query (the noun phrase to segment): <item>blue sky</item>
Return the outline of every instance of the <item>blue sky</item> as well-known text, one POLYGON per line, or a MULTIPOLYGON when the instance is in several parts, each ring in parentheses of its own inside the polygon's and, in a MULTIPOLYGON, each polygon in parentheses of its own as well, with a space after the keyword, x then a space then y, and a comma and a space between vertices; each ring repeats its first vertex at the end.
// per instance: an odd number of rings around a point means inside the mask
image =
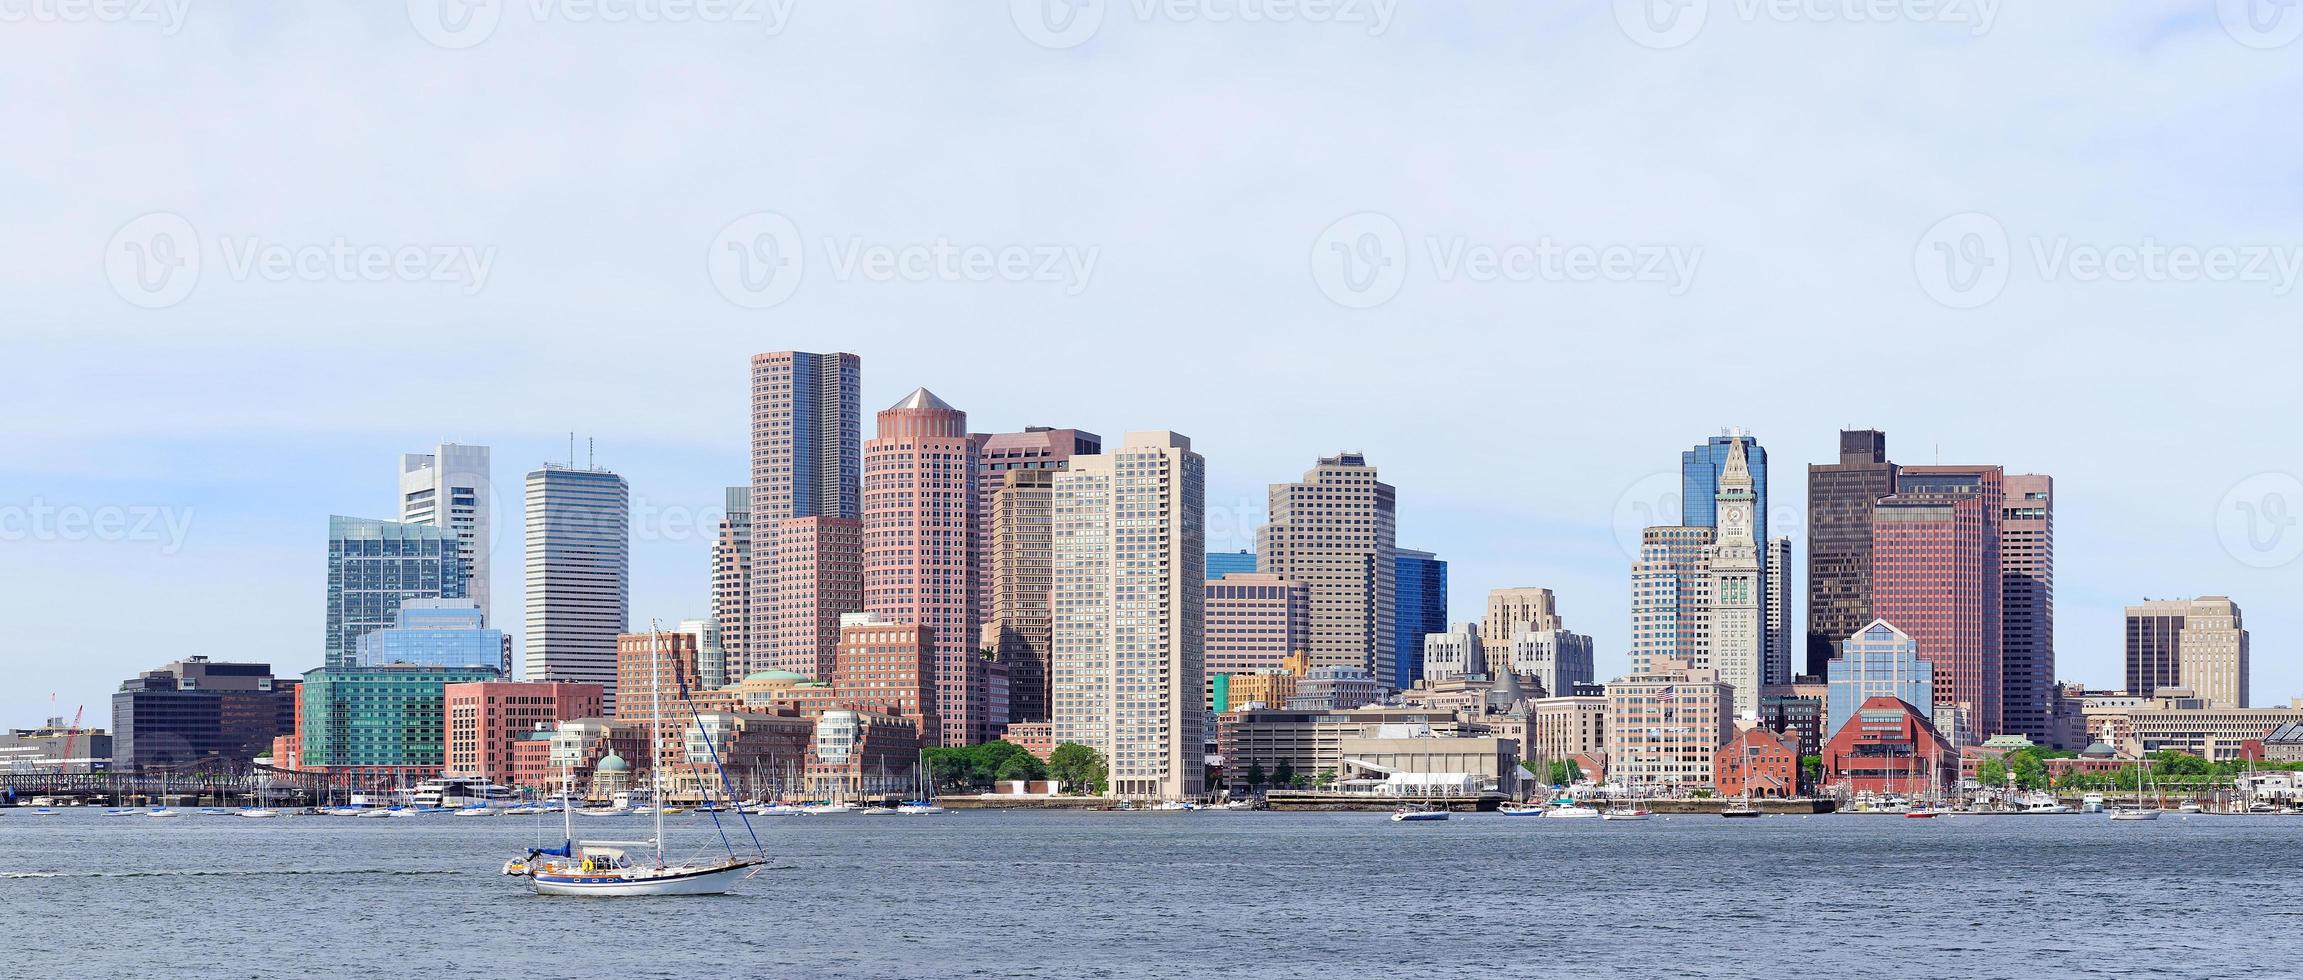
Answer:
MULTIPOLYGON (((325 517, 390 515, 397 455, 447 439, 493 446, 500 489, 584 432, 653 510, 634 546, 634 620, 703 613, 707 538, 677 525, 745 476, 745 358, 768 349, 861 353, 870 410, 925 384, 991 431, 1036 424, 1184 431, 1209 459, 1212 547, 1243 547, 1272 483, 1339 449, 1363 450, 1401 490, 1400 541, 1450 560, 1456 619, 1474 618, 1487 587, 1554 587, 1570 625, 1598 637, 1603 675, 1623 667, 1628 624, 1626 521, 1688 444, 1740 424, 1770 448, 1778 530, 1799 534, 1805 463, 1829 461, 1840 426, 1882 427, 1899 461, 1990 462, 2058 477, 2060 674, 2116 686, 2120 605, 2145 597, 2231 594, 2254 630, 2257 704, 2303 694, 2292 658, 2303 496, 2293 441, 2298 182, 2299 22, 2248 28, 2242 1, 1950 7, 1695 2, 1660 32, 1637 6, 1379 5, 1369 0, 1281 23, 1218 15, 1273 6, 1083 2, 1067 22, 1034 4, 769 3, 606 22, 563 0, 476 5, 418 0, 352 10, 191 8, 118 23, 53 13, 0 25, 0 177, 5 442, 0 444, 0 724, 38 721, 51 693, 98 716, 119 679, 187 654, 315 665, 321 641, 325 517)), ((517 501, 499 496, 498 623, 518 628, 517 501)))

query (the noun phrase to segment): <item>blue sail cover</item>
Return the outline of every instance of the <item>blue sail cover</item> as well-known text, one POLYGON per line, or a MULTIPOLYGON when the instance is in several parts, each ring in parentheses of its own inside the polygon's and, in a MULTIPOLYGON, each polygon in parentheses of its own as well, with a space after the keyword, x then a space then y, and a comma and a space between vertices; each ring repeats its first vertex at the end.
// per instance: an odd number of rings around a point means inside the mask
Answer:
POLYGON ((549 856, 572 857, 572 841, 565 841, 561 847, 537 849, 534 853, 540 856, 548 855, 549 856))

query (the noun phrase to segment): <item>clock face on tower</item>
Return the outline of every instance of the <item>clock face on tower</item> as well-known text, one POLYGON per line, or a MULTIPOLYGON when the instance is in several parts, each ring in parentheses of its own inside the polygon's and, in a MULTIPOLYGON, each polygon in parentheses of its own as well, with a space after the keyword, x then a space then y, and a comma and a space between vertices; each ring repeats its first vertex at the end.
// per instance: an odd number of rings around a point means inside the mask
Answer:
POLYGON ((1747 522, 1746 510, 1739 506, 1730 506, 1722 511, 1721 520, 1724 527, 1733 530, 1742 530, 1747 522))

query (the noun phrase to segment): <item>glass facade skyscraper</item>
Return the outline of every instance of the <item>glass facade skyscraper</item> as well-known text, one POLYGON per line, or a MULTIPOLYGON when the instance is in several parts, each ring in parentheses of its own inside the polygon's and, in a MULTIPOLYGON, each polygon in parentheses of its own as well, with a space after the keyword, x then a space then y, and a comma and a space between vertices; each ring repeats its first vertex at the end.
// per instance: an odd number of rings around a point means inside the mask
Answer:
POLYGON ((357 664, 364 667, 398 663, 446 667, 488 667, 509 672, 507 636, 503 631, 484 627, 484 615, 468 600, 409 599, 402 603, 394 626, 369 632, 359 638, 357 664))
POLYGON ((1252 551, 1243 550, 1234 552, 1208 552, 1205 561, 1205 576, 1208 581, 1215 581, 1228 574, 1239 573, 1255 573, 1257 569, 1257 557, 1252 551))
POLYGON ((389 521, 330 516, 324 666, 342 667, 354 664, 361 635, 397 624, 400 605, 407 599, 465 599, 467 580, 459 554, 459 542, 454 529, 389 521))
MULTIPOLYGON (((1447 632, 1447 563, 1429 552, 1401 549, 1396 552, 1396 592, 1394 676, 1403 688, 1421 676, 1425 635, 1447 632)), ((1215 557, 1210 555, 1211 567, 1215 557)))
POLYGON ((1719 435, 1682 453, 1681 465, 1683 526, 1716 527, 1716 500, 1719 488, 1719 477, 1725 466, 1733 440, 1743 439, 1747 468, 1750 473, 1755 506, 1754 541, 1768 542, 1768 487, 1766 450, 1750 436, 1719 435))
POLYGON ((1876 620, 1843 642, 1841 655, 1829 661, 1826 667, 1827 690, 1824 740, 1829 741, 1853 717, 1866 700, 1876 697, 1895 697, 1925 716, 1934 709, 1934 666, 1920 656, 1915 640, 1889 623, 1876 620))
POLYGON ((300 749, 303 766, 381 769, 437 769, 445 763, 445 685, 500 679, 500 672, 488 667, 446 667, 394 663, 386 666, 330 668, 308 672, 304 680, 300 749))

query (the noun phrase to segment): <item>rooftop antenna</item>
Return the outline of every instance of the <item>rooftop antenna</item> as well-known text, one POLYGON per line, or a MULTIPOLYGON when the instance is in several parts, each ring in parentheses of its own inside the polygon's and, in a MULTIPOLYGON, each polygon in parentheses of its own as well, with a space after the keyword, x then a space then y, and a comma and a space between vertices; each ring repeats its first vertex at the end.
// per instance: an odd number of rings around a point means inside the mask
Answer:
POLYGON ((594 441, 593 437, 586 437, 586 457, 587 469, 591 469, 596 468, 594 441))
POLYGON ((569 434, 569 449, 568 466, 573 469, 575 456, 575 434, 572 430, 569 434))

